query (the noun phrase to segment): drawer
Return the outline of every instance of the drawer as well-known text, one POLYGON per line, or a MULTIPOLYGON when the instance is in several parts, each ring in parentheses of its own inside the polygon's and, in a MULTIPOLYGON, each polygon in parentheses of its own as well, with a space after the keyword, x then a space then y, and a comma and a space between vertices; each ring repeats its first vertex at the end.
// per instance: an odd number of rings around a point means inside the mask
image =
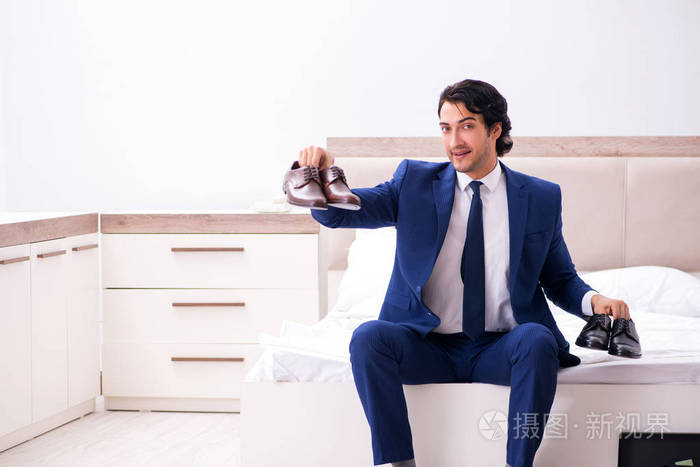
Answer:
POLYGON ((168 397, 191 398, 240 398, 241 381, 260 355, 260 347, 255 344, 153 344, 103 343, 103 394, 108 397, 168 397), (243 361, 173 361, 172 358, 189 359, 243 359, 243 361))
POLYGON ((318 236, 314 234, 102 234, 103 258, 103 286, 109 288, 316 288, 318 284, 318 236))
POLYGON ((317 289, 240 289, 232 290, 210 289, 106 289, 103 294, 103 333, 105 342, 133 341, 142 342, 225 343, 256 343, 260 332, 279 334, 282 320, 288 320, 311 325, 319 319, 319 299, 317 289))

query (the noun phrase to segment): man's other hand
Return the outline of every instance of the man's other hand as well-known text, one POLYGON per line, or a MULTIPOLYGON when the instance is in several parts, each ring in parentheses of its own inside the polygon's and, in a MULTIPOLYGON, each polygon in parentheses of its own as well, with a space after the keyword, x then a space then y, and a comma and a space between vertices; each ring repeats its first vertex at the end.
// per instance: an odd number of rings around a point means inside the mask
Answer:
POLYGON ((613 319, 622 318, 629 320, 630 318, 629 306, 622 300, 615 299, 604 296, 600 294, 597 294, 592 297, 591 302, 594 314, 603 314, 612 315, 613 319))

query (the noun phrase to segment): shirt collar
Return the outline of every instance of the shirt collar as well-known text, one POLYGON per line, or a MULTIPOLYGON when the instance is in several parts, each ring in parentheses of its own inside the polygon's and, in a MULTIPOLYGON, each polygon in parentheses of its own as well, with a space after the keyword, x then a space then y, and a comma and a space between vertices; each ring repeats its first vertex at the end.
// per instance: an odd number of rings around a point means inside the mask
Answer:
MULTIPOLYGON (((497 160, 497 163, 493 170, 480 179, 477 179, 480 181, 486 186, 489 192, 493 192, 496 188, 501 178, 501 175, 503 171, 499 162, 497 160)), ((456 172, 457 176, 457 181, 460 191, 465 191, 469 184, 473 179, 464 173, 460 172, 456 172)))

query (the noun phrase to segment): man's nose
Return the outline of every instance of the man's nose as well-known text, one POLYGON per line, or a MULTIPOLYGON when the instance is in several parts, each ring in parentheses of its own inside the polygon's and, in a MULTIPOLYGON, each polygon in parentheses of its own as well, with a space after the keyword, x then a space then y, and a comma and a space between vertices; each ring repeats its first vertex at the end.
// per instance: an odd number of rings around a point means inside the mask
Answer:
POLYGON ((453 131, 450 140, 450 145, 453 151, 457 148, 462 146, 463 145, 463 141, 458 131, 453 131))

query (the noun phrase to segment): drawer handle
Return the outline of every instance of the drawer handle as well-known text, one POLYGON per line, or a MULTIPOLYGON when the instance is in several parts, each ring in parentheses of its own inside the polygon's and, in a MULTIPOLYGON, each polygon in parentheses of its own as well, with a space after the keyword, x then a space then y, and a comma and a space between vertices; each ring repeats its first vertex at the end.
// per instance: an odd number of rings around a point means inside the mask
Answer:
POLYGON ((24 256, 22 257, 12 258, 10 259, 0 260, 0 265, 5 265, 20 262, 26 261, 30 259, 30 257, 28 256, 24 256))
POLYGON ((72 248, 72 251, 81 251, 95 248, 99 247, 97 243, 93 244, 88 244, 75 247, 72 248))
POLYGON ((239 357, 171 357, 171 361, 176 362, 243 362, 245 358, 239 357))
POLYGON ((245 248, 241 247, 174 247, 170 249, 173 252, 243 252, 245 248))
POLYGON ((174 307, 241 307, 245 306, 245 302, 173 302, 172 305, 174 307))
POLYGON ((38 258, 46 258, 66 254, 66 250, 58 250, 53 252, 38 254, 37 255, 38 258))

